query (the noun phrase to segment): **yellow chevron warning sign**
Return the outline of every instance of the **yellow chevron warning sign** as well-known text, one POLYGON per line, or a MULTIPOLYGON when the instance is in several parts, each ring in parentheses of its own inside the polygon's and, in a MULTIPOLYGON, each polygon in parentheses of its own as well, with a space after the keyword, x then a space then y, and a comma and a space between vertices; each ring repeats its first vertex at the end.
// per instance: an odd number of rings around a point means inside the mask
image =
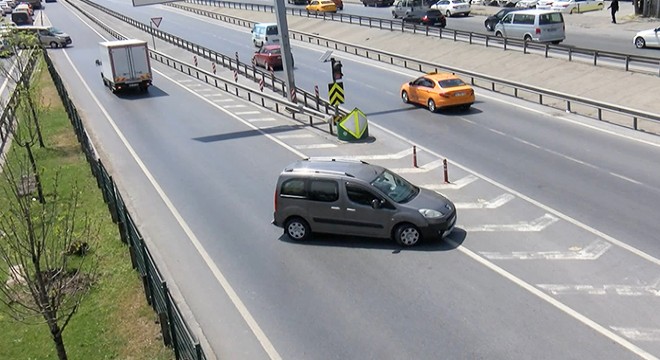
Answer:
POLYGON ((344 104, 344 93, 343 82, 334 82, 328 84, 328 94, 330 104, 334 106, 335 105, 344 104))

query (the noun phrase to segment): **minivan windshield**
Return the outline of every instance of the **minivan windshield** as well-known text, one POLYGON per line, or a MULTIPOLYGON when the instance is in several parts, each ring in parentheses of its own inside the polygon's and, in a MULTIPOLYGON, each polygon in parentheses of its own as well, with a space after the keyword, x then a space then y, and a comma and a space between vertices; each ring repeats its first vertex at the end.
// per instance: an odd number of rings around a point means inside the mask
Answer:
POLYGON ((370 183, 380 190, 396 203, 406 203, 413 199, 419 192, 419 188, 411 184, 403 178, 387 170, 385 170, 370 183))
POLYGON ((59 34, 63 34, 64 32, 54 27, 49 27, 48 29, 52 35, 53 34, 57 35, 59 34))

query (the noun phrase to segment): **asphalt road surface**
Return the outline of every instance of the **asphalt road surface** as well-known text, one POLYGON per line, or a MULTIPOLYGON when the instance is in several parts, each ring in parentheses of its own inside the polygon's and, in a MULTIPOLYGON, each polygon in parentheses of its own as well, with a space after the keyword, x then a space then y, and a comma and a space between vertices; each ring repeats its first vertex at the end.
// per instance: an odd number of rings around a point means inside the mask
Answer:
MULTIPOLYGON (((185 305, 216 357, 233 359, 474 358, 600 359, 657 358, 660 354, 659 269, 658 222, 660 141, 655 137, 561 113, 480 90, 477 94, 478 101, 468 113, 447 111, 436 114, 400 102, 399 85, 420 75, 336 53, 344 65, 347 108, 358 107, 368 115, 373 142, 346 145, 324 132, 262 110, 155 62, 154 86, 147 95, 116 96, 103 86, 95 62, 101 37, 64 0, 45 9, 50 22, 73 36, 72 48, 48 50, 85 117, 88 129, 120 186, 171 284, 185 299, 185 305), (319 235, 306 244, 291 243, 271 223, 275 180, 282 167, 303 156, 354 156, 395 169, 416 184, 431 186, 454 200, 459 208, 459 229, 446 241, 430 241, 414 249, 400 249, 390 241, 319 235), (437 161, 449 158, 453 185, 443 184, 437 161), (421 170, 410 167, 411 143, 419 145, 421 170)), ((243 60, 253 51, 249 31, 162 6, 136 7, 121 1, 101 1, 104 5, 146 23, 153 17, 164 17, 159 28, 228 55, 238 51, 243 60)), ((330 80, 329 65, 317 62, 324 49, 293 44, 297 85, 310 91, 330 80)), ((128 36, 150 40, 149 36, 98 12, 97 16, 128 36)), ((189 60, 193 56, 158 43, 158 49, 189 60)))

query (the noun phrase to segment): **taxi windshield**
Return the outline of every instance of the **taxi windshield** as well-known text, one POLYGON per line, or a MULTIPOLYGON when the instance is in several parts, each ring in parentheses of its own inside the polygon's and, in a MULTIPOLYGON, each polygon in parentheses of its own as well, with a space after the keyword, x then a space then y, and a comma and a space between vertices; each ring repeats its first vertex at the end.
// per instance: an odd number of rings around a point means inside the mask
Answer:
POLYGON ((413 185, 401 177, 385 169, 381 174, 376 177, 370 184, 377 188, 393 201, 397 203, 406 203, 413 199, 419 192, 419 188, 413 185))

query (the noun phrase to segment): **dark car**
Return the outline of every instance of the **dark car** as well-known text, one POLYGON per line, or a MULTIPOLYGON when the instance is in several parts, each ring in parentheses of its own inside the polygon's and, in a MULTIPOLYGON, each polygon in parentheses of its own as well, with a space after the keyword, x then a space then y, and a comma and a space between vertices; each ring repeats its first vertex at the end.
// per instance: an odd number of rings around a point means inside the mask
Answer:
POLYGON ((503 8, 493 15, 490 16, 486 19, 484 24, 486 29, 489 31, 494 31, 495 26, 504 16, 510 12, 515 11, 521 9, 513 8, 503 8))
POLYGON ((362 0, 363 5, 366 7, 366 6, 383 7, 388 7, 393 5, 394 4, 394 0, 362 0))
POLYGON ((409 16, 404 19, 404 21, 411 22, 416 22, 426 26, 432 26, 437 25, 443 29, 446 25, 446 18, 441 11, 433 9, 429 9, 422 12, 415 16, 409 16))

